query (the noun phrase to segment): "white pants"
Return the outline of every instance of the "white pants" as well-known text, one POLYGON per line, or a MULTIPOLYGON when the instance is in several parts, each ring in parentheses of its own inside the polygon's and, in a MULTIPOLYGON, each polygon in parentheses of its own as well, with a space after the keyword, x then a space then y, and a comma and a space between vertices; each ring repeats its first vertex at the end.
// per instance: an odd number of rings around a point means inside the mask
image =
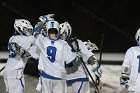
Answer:
POLYGON ((43 78, 41 78, 42 82, 41 80, 42 84, 42 93, 67 93, 67 89, 66 82, 65 80, 54 80, 41 77, 43 78))
POLYGON ((66 93, 90 93, 90 88, 88 80, 87 82, 81 82, 83 81, 79 82, 76 82, 72 84, 72 85, 67 87, 67 91, 69 91, 66 93))
POLYGON ((11 78, 4 78, 4 80, 6 87, 6 91, 9 93, 24 93, 25 85, 25 83, 24 78, 19 79, 11 78))

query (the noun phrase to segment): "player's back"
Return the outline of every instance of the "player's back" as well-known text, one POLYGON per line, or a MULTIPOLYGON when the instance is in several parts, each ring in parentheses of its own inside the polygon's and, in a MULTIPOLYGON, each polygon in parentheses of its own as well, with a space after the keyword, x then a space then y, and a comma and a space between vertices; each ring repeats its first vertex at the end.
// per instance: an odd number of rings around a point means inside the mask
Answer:
POLYGON ((64 41, 59 39, 55 40, 48 38, 50 37, 45 37, 41 35, 39 36, 38 37, 36 42, 37 46, 41 49, 41 52, 39 60, 39 69, 45 72, 46 74, 60 78, 66 77, 65 76, 66 73, 65 68, 65 62, 63 61, 69 61, 69 62, 73 60, 75 58, 75 54, 71 52, 71 50, 67 43, 64 41))
POLYGON ((139 86, 140 88, 140 82, 139 84, 140 80, 140 46, 136 46, 134 47, 130 47, 132 48, 128 49, 123 63, 123 66, 127 66, 130 67, 131 71, 130 76, 130 82, 129 80, 130 85, 128 90, 132 90, 131 91, 135 90, 139 92, 140 92, 139 86))

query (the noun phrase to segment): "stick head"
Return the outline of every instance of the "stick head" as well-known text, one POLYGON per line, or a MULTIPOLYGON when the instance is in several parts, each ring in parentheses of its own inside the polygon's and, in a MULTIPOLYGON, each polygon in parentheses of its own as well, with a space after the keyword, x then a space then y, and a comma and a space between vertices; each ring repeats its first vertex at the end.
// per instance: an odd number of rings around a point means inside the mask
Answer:
POLYGON ((90 42, 90 40, 86 41, 83 43, 86 45, 87 49, 91 51, 96 50, 100 50, 97 46, 96 44, 90 42))

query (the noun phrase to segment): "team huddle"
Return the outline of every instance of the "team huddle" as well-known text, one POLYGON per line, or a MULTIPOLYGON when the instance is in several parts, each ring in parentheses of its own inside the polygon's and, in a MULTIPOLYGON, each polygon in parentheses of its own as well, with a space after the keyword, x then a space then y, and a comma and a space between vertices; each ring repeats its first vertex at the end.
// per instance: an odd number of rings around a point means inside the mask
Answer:
POLYGON ((102 71, 98 66, 98 63, 95 56, 94 55, 91 51, 81 40, 74 38, 71 37, 72 29, 69 23, 65 22, 60 24, 53 18, 55 16, 52 14, 47 14, 49 15, 40 16, 39 18, 39 22, 35 25, 34 29, 33 27, 29 21, 24 19, 16 19, 14 24, 15 32, 13 36, 9 39, 8 47, 9 53, 9 57, 5 66, 4 73, 3 71, 3 76, 6 87, 6 91, 9 93, 24 93, 25 89, 24 74, 24 69, 26 65, 28 59, 32 57, 33 58, 37 60, 38 60, 38 67, 40 78, 39 76, 38 83, 36 89, 37 90, 42 92, 43 93, 90 93, 89 79, 86 71, 81 61, 82 57, 82 61, 93 66, 92 72, 99 78, 101 77, 102 71))
MULTIPOLYGON (((71 34, 72 32, 72 28, 68 22, 66 22, 59 24, 54 18, 54 14, 47 14, 49 15, 40 16, 39 21, 34 28, 28 20, 22 19, 16 19, 14 25, 15 32, 13 36, 9 39, 8 46, 9 55, 3 74, 4 81, 6 86, 6 91, 9 93, 24 93, 26 88, 25 89, 24 74, 24 69, 29 58, 33 58, 37 60, 38 64, 39 75, 40 75, 36 89, 42 93, 90 93, 89 78, 86 68, 85 64, 90 64, 92 67, 92 72, 95 74, 96 78, 100 78, 102 74, 102 71, 97 60, 95 56, 92 52, 93 48, 88 41, 86 44, 79 39, 75 38, 72 38, 71 34)), ((140 82, 139 84, 140 78, 140 52, 139 54, 140 48, 140 30, 138 30, 135 37, 138 44, 138 46, 132 47, 127 51, 122 65, 122 71, 120 79, 120 85, 128 89, 129 93, 140 93, 140 82)), ((95 89, 95 93, 99 93, 99 90, 95 89)))

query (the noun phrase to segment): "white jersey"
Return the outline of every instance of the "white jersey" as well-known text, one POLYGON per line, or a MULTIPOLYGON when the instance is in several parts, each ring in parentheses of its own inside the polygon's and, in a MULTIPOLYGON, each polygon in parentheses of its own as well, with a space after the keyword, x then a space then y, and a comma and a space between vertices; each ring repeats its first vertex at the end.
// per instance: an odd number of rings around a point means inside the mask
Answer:
POLYGON ((130 78, 129 82, 129 86, 128 90, 131 91, 140 92, 140 82, 139 84, 140 80, 140 46, 134 46, 136 47, 132 47, 127 50, 124 60, 122 66, 129 67, 131 70, 130 75, 129 79, 130 78))
MULTIPOLYGON (((69 80, 81 78, 87 78, 86 72, 85 71, 85 67, 84 69, 82 65, 79 66, 77 71, 71 74, 69 74, 66 76, 66 80, 69 80)), ((81 54, 83 58, 83 61, 86 62, 87 62, 87 61, 89 58, 90 57, 93 55, 95 55, 90 51, 88 50, 86 46, 81 40, 77 40, 78 42, 79 47, 81 54)))
POLYGON ((70 62, 74 61, 76 59, 76 55, 72 52, 71 53, 71 49, 70 47, 67 43, 67 42, 64 41, 59 39, 55 40, 52 40, 48 37, 44 37, 44 36, 40 34, 37 38, 35 43, 41 51, 39 59, 39 62, 38 69, 41 70, 47 74, 46 78, 53 77, 51 76, 58 78, 64 78, 66 74, 65 66, 65 62, 69 63, 70 62))
MULTIPOLYGON (((33 44, 35 40, 33 36, 26 36, 19 35, 15 36, 12 36, 9 40, 8 47, 9 53, 9 57, 5 66, 5 67, 4 71, 3 76, 7 78, 14 78, 16 77, 16 73, 17 74, 15 70, 21 69, 22 70, 24 69, 27 62, 27 59, 25 58, 23 58, 18 54, 13 51, 11 44, 12 42, 16 43, 23 48, 23 49, 28 50, 32 44, 33 44), (8 72, 11 71, 10 73, 8 72)), ((20 73, 18 73, 18 74, 22 74, 20 73)))

